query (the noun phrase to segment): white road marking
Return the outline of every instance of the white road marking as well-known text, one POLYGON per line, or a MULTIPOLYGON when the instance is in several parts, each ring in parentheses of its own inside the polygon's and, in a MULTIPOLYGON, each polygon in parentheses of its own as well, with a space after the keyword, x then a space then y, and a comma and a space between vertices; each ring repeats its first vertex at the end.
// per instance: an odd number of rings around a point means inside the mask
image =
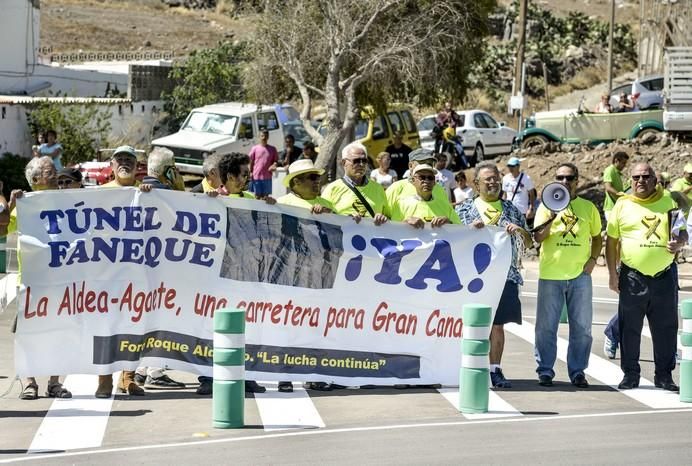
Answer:
MULTIPOLYGON (((689 407, 688 403, 681 402, 677 393, 656 389, 651 381, 641 377, 639 388, 630 390, 620 390, 621 393, 651 408, 660 409, 689 407)), ((617 386, 624 375, 619 366, 591 353, 589 360, 589 367, 585 370, 586 375, 592 377, 617 390, 617 386)), ((505 325, 505 329, 530 343, 535 345, 535 335, 534 325, 524 320, 522 325, 512 324, 505 325)), ((568 341, 558 336, 557 341, 557 358, 566 362, 568 341)))
MULTIPOLYGON (((475 414, 469 413, 462 413, 464 417, 470 420, 477 420, 497 418, 519 416, 524 415, 503 399, 496 393, 496 392, 489 390, 489 404, 487 413, 479 413, 475 414)), ((441 388, 437 391, 457 409, 459 406, 459 388, 441 388)))
POLYGON ((17 295, 17 285, 18 275, 15 273, 11 273, 0 279, 0 311, 4 311, 8 305, 9 305, 13 302, 17 295))
POLYGON ((274 382, 258 382, 267 388, 266 393, 255 393, 254 395, 265 432, 292 429, 305 429, 324 428, 325 424, 307 392, 302 386, 302 382, 293 382, 294 390, 291 394, 278 392, 278 384, 274 382))
POLYGON ((158 450, 169 448, 191 447, 197 449, 202 445, 208 445, 254 441, 266 442, 268 440, 284 438, 362 432, 370 432, 388 430, 403 430, 425 428, 445 428, 459 426, 470 428, 488 424, 548 422, 569 421, 576 419, 594 419, 610 417, 624 417, 648 415, 659 415, 675 413, 692 413, 692 408, 684 409, 648 410, 617 412, 564 415, 541 416, 531 417, 527 416, 508 418, 479 420, 474 422, 462 421, 437 422, 414 424, 384 425, 364 427, 307 430, 260 435, 262 434, 237 437, 169 443, 144 445, 73 452, 38 455, 28 455, 0 460, 0 464, 7 464, 45 459, 49 459, 130 452, 135 451, 158 450))
POLYGON ((69 399, 56 399, 51 406, 34 437, 28 453, 69 450, 100 447, 102 443, 109 417, 114 397, 107 399, 96 399, 94 394, 98 385, 98 376, 92 375, 70 375, 65 378, 64 386, 72 392, 73 397, 69 399))

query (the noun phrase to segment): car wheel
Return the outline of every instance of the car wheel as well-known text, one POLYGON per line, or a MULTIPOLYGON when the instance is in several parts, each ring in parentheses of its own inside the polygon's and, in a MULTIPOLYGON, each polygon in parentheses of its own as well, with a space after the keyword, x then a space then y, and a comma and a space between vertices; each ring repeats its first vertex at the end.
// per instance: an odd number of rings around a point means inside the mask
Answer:
POLYGON ((484 151, 482 145, 478 142, 474 149, 473 158, 473 160, 474 164, 478 164, 484 160, 484 151))
POLYGON ((521 146, 522 149, 526 149, 540 145, 544 145, 548 143, 548 139, 544 136, 540 135, 532 135, 527 137, 522 141, 521 146))
POLYGON ((658 134, 661 132, 660 131, 654 128, 648 128, 644 129, 638 133, 637 132, 636 138, 640 139, 644 137, 648 134, 658 134))

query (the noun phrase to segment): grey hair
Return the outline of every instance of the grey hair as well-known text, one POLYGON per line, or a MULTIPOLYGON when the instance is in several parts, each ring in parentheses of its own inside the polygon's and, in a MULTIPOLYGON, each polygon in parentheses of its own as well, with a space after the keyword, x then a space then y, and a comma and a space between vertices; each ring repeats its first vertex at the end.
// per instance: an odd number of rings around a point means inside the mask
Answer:
POLYGON ((655 170, 647 161, 643 161, 639 160, 641 161, 636 161, 632 166, 630 174, 631 173, 632 173, 636 167, 641 166, 646 166, 654 177, 655 178, 657 178, 655 170))
POLYGON ((363 151, 366 156, 368 156, 367 148, 361 143, 356 141, 354 141, 345 146, 342 150, 341 157, 343 159, 347 158, 350 153, 355 149, 358 149, 363 151))
POLYGON ((175 166, 174 153, 169 149, 161 147, 156 147, 149 153, 147 164, 148 164, 147 171, 148 175, 154 177, 159 178, 164 172, 166 167, 175 166))
POLYGON ((53 159, 49 156, 33 157, 27 164, 25 168, 25 177, 29 185, 32 186, 36 184, 36 180, 40 179, 42 176, 42 171, 41 166, 47 161, 53 164, 53 159))
POLYGON ((212 154, 207 156, 204 160, 202 166, 203 176, 207 177, 212 170, 218 168, 218 165, 221 159, 222 155, 217 153, 212 154))
POLYGON ((500 172, 497 166, 493 162, 487 161, 483 161, 475 166, 474 175, 474 180, 478 180, 479 174, 480 171, 484 169, 489 169, 493 170, 496 174, 500 175, 500 172))

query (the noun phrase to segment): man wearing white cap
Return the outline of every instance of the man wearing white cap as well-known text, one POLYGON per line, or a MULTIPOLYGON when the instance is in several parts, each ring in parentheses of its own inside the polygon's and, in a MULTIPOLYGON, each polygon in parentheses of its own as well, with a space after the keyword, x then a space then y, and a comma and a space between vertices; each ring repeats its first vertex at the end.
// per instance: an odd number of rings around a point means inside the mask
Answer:
POLYGON ((125 145, 119 147, 112 153, 110 163, 114 179, 102 186, 107 188, 116 187, 140 186, 135 177, 136 173, 137 157, 136 150, 130 146, 125 145))
POLYGON ((512 157, 508 160, 507 165, 509 172, 503 176, 502 183, 503 199, 508 200, 525 216, 528 226, 531 227, 535 213, 534 209, 534 205, 536 198, 536 192, 534 183, 528 174, 520 170, 520 160, 516 157, 512 157))
POLYGON ((411 173, 411 181, 416 190, 416 194, 401 197, 392 207, 392 221, 402 221, 416 228, 424 228, 425 224, 429 223, 434 227, 438 227, 448 223, 458 224, 462 223, 445 194, 434 196, 433 189, 436 185, 436 178, 437 170, 426 164, 415 165, 411 173))

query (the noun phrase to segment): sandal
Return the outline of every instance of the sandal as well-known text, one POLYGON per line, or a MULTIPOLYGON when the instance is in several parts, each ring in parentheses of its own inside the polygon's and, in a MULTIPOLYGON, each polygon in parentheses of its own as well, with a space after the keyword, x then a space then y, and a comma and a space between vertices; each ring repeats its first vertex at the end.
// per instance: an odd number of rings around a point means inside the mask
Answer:
POLYGON ((47 386, 46 396, 52 398, 61 398, 65 399, 68 398, 72 398, 72 393, 63 387, 62 383, 54 383, 56 384, 51 384, 47 386))
POLYGON ((26 386, 21 393, 19 398, 23 400, 34 400, 38 399, 38 387, 36 383, 31 383, 26 386))

